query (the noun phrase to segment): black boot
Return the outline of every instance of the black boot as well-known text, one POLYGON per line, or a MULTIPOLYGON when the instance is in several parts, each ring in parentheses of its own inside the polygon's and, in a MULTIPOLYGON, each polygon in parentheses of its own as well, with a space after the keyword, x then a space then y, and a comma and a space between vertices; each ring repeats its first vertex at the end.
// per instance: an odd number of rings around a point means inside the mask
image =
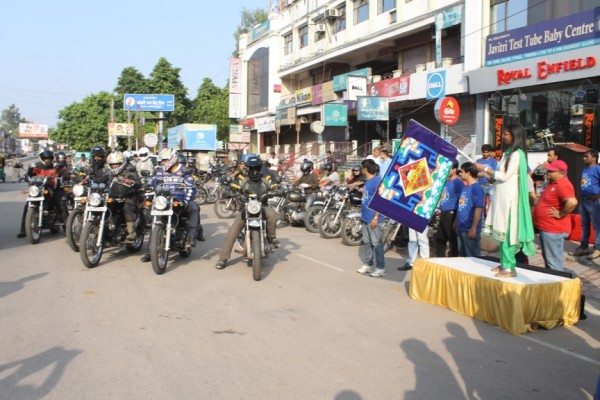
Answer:
POLYGON ((26 233, 23 231, 22 231, 15 236, 18 238, 22 238, 26 237, 26 233))
POLYGON ((274 249, 278 248, 280 244, 279 240, 274 236, 269 236, 268 238, 269 242, 274 249))
POLYGON ((224 258, 220 258, 217 263, 216 266, 217 269, 223 269, 227 265, 228 259, 224 258))
POLYGON ((199 241, 205 241, 205 238, 203 234, 203 229, 201 225, 198 230, 197 239, 199 241))
POLYGON ((144 262, 150 262, 151 260, 150 255, 149 253, 145 253, 141 258, 141 261, 144 262))

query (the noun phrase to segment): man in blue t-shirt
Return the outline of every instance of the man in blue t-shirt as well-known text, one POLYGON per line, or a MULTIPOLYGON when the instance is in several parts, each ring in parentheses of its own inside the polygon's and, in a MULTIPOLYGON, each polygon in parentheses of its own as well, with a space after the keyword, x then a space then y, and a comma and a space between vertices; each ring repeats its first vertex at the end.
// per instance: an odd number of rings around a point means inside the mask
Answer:
POLYGON ((594 150, 590 150, 584 154, 583 158, 585 167, 582 173, 580 190, 581 200, 580 204, 581 226, 582 235, 580 245, 573 254, 575 256, 581 256, 588 255, 588 259, 594 259, 600 257, 600 167, 598 164, 598 152, 594 150), (594 230, 595 236, 595 243, 593 248, 589 250, 590 228, 590 222, 594 230))
POLYGON ((458 244, 456 231, 453 229, 459 197, 464 186, 463 182, 459 178, 457 173, 458 167, 458 161, 454 160, 449 176, 444 188, 438 204, 439 219, 438 226, 435 236, 435 248, 437 257, 446 257, 446 253, 447 243, 450 242, 449 257, 458 257, 458 244))
POLYGON ((484 205, 484 192, 477 180, 478 171, 474 163, 468 162, 461 166, 460 176, 465 185, 461 193, 458 203, 456 222, 456 230, 458 234, 459 242, 459 255, 463 257, 480 257, 480 235, 482 227, 482 212, 484 205))
MULTIPOLYGON (((492 146, 488 144, 485 144, 481 146, 482 157, 475 162, 482 165, 487 166, 493 171, 497 170, 498 164, 492 146)), ((480 172, 478 175, 478 181, 480 185, 484 190, 486 194, 487 194, 491 185, 488 177, 486 173, 480 172)))
POLYGON ((383 233, 382 226, 383 216, 367 207, 376 192, 381 181, 378 175, 379 167, 373 159, 366 159, 361 162, 362 171, 366 178, 361 206, 361 215, 363 242, 363 264, 356 272, 363 274, 369 273, 373 277, 381 277, 385 275, 384 266, 384 248, 382 239, 383 233))

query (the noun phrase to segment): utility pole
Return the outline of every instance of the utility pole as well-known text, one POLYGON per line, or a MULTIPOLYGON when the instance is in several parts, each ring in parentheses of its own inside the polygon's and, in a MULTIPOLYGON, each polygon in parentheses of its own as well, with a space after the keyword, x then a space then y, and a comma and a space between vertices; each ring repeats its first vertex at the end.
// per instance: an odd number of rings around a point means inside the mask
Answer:
POLYGON ((159 113, 159 121, 158 140, 158 149, 159 151, 162 150, 163 134, 163 124, 164 114, 161 110, 159 113))

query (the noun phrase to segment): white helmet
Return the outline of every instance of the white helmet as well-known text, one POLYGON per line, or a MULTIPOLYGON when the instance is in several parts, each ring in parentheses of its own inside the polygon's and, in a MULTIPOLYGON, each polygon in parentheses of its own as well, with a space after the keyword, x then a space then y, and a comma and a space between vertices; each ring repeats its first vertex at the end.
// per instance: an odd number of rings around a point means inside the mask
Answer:
POLYGON ((123 164, 124 162, 124 157, 123 153, 119 151, 114 151, 116 152, 111 152, 108 156, 106 160, 106 162, 109 166, 115 164, 123 164))
POLYGON ((128 150, 127 150, 122 153, 122 156, 126 158, 131 158, 133 156, 133 152, 132 152, 128 150))
POLYGON ((140 158, 141 161, 146 161, 148 158, 150 154, 150 152, 148 148, 147 147, 143 147, 138 150, 138 154, 140 158))
POLYGON ((158 155, 159 160, 162 161, 170 159, 171 155, 171 150, 167 148, 165 148, 160 151, 158 155))

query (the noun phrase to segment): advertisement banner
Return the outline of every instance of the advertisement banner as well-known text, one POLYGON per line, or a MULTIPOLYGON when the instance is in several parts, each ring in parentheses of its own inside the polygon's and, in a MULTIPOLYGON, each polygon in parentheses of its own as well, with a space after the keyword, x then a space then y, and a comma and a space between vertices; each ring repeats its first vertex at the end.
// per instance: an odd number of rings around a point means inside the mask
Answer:
POLYGON ((322 96, 322 84, 318 84, 313 86, 312 87, 311 100, 311 104, 314 105, 319 105, 323 103, 322 96))
POLYGON ((410 76, 402 76, 399 77, 383 80, 368 85, 368 94, 371 96, 389 97, 393 97, 405 95, 409 95, 409 88, 410 76))
POLYGON ((427 74, 426 89, 426 99, 432 99, 443 98, 445 95, 446 78, 445 69, 440 71, 432 72, 427 74))
POLYGON ((242 93, 242 67, 243 63, 241 59, 237 58, 231 58, 229 68, 229 94, 237 94, 242 93))
POLYGON ((591 148, 593 145, 593 136, 595 116, 595 112, 594 108, 586 108, 584 112, 583 129, 584 145, 591 148))
POLYGON ((361 77, 350 76, 348 79, 348 83, 347 100, 356 101, 359 96, 367 96, 367 78, 361 77))
POLYGON ((387 121, 389 118, 389 103, 385 97, 362 96, 357 99, 358 108, 357 109, 357 120, 362 121, 387 121))
POLYGON ((333 89, 333 81, 328 81, 321 84, 321 91, 322 103, 324 103, 338 100, 339 98, 338 96, 333 89))
POLYGON ((167 140, 169 148, 173 148, 181 150, 192 150, 215 151, 217 147, 217 125, 213 124, 183 124, 168 129, 168 133, 167 140))
POLYGON ((124 94, 123 103, 123 109, 133 111, 166 112, 170 112, 174 111, 175 103, 174 94, 124 94))
POLYGON ((334 76, 333 81, 333 91, 336 92, 344 91, 348 89, 348 80, 349 76, 367 77, 371 75, 371 67, 365 68, 334 76))
POLYGON ((415 121, 411 120, 398 150, 395 155, 391 164, 384 176, 376 194, 370 199, 362 199, 368 203, 368 207, 400 223, 420 232, 424 231, 435 211, 452 166, 452 161, 456 158, 457 152, 456 148, 430 130, 415 121))
POLYGON ((257 59, 253 60, 248 60, 248 83, 249 93, 252 95, 260 95, 261 79, 261 60, 257 59))
POLYGON ((49 125, 45 124, 20 123, 19 124, 19 138, 31 138, 48 139, 48 126, 49 125))
POLYGON ((276 124, 283 125, 291 125, 295 124, 296 118, 296 107, 290 107, 288 108, 284 108, 276 110, 276 124))
POLYGON ((257 132, 259 133, 270 132, 275 131, 275 116, 268 116, 264 117, 258 117, 257 120, 257 132))
POLYGON ((348 120, 348 107, 344 104, 324 104, 322 113, 324 126, 347 126, 348 120))
POLYGON ((134 132, 134 125, 130 123, 109 123, 108 126, 108 135, 123 136, 132 135, 134 132))
POLYGON ((279 105, 275 108, 279 109, 291 107, 295 107, 296 101, 296 95, 294 94, 289 94, 285 95, 281 95, 279 105))
POLYGON ((488 35, 486 39, 486 51, 485 66, 492 66, 566 51, 600 44, 600 6, 592 9, 552 20, 545 21, 500 33, 488 35))
POLYGON ((242 117, 242 94, 237 93, 239 94, 230 94, 229 97, 229 118, 233 118, 237 119, 242 117))
POLYGON ((307 88, 300 89, 295 91, 296 101, 296 105, 298 106, 299 105, 310 104, 312 100, 312 87, 305 87, 307 88))
POLYGON ((502 139, 504 122, 504 115, 502 114, 496 114, 494 117, 494 147, 498 148, 501 147, 502 143, 502 139))

